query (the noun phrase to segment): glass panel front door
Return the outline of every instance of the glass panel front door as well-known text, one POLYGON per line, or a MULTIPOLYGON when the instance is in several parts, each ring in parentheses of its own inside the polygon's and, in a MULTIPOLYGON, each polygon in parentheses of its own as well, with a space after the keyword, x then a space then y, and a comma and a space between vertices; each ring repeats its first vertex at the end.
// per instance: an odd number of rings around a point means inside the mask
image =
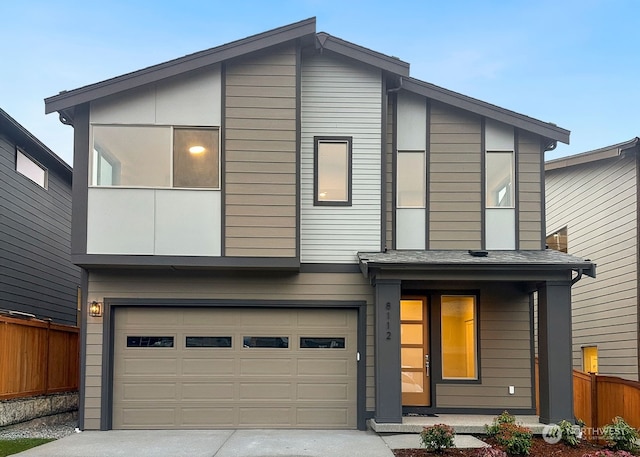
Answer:
POLYGON ((408 406, 430 406, 430 373, 428 321, 427 303, 425 298, 406 298, 401 300, 400 307, 401 335, 401 359, 402 393, 402 404, 408 406))

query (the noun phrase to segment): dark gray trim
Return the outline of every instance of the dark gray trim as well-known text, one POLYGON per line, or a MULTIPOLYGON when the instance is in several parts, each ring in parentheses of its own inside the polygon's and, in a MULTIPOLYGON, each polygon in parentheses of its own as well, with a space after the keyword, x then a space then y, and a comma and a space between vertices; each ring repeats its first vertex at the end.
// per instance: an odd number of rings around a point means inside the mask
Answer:
MULTIPOLYGON (((457 385, 481 385, 482 381, 481 360, 482 356, 481 349, 481 306, 480 291, 476 289, 472 290, 442 290, 427 292, 426 295, 430 303, 430 323, 431 333, 430 349, 432 366, 431 379, 432 388, 434 392, 436 384, 457 385), (443 295, 474 296, 475 300, 476 338, 476 349, 477 379, 443 379, 442 374, 442 361, 441 355, 442 351, 441 306, 441 299, 443 295)), ((431 404, 437 407, 437 396, 433 395, 436 401, 431 404)))
POLYGON ((546 232, 547 228, 546 223, 546 178, 545 174, 544 151, 544 146, 541 140, 540 147, 540 180, 541 202, 541 249, 546 249, 546 232))
POLYGON ((397 230, 396 226, 397 220, 396 216, 397 208, 397 155, 398 133, 398 92, 394 92, 392 96, 393 110, 393 118, 392 151, 389 152, 392 154, 392 244, 391 249, 397 249, 397 230))
POLYGON ((64 91, 57 95, 45 99, 45 114, 58 111, 100 98, 191 71, 200 68, 212 65, 229 59, 260 50, 309 35, 315 34, 316 22, 314 17, 226 44, 179 58, 97 83, 69 91, 64 91))
POLYGON ((226 167, 226 83, 226 62, 221 63, 221 105, 220 148, 219 147, 220 161, 220 182, 221 198, 220 229, 221 233, 220 242, 220 254, 223 258, 226 253, 226 167))
POLYGON ((536 391, 535 360, 536 356, 535 351, 535 339, 536 337, 534 319, 535 319, 534 306, 534 292, 529 292, 529 309, 530 331, 530 337, 531 379, 531 386, 532 407, 535 408, 536 402, 536 391))
POLYGON ((519 169, 520 160, 519 155, 519 132, 517 128, 514 128, 514 203, 514 207, 515 215, 514 220, 515 228, 515 249, 520 250, 520 215, 519 210, 520 206, 519 177, 520 176, 519 169))
POLYGON ((103 314, 103 342, 102 361, 101 414, 100 418, 101 430, 111 430, 113 425, 113 373, 114 361, 113 346, 115 331, 115 324, 114 313, 118 307, 171 307, 175 308, 196 307, 273 308, 303 308, 356 309, 358 313, 357 334, 357 350, 361 358, 357 362, 357 417, 356 424, 359 430, 366 430, 366 421, 369 416, 366 407, 366 335, 367 304, 365 301, 319 300, 269 300, 205 299, 165 299, 110 298, 106 297, 103 300, 104 309, 103 314))
POLYGON ((381 204, 380 245, 380 250, 383 251, 387 248, 386 237, 386 233, 387 225, 386 221, 387 217, 387 204, 386 200, 387 196, 387 140, 388 106, 387 83, 387 79, 382 75, 381 106, 381 193, 380 200, 381 204))
MULTIPOLYGON (((636 191, 636 240, 640 240, 640 224, 637 219, 640 214, 640 154, 636 154, 635 159, 635 169, 636 191)), ((640 380, 640 349, 640 324, 640 300, 636 299, 637 313, 636 317, 637 325, 637 339, 638 377, 639 382, 640 380)), ((636 242, 636 271, 640 271, 640 243, 636 242)), ((640 275, 636 275, 636 297, 640 297, 640 275)), ((636 139, 640 141, 640 137, 636 139)))
POLYGON ((423 95, 429 98, 505 123, 542 136, 550 139, 560 141, 568 145, 570 132, 553 124, 545 122, 475 99, 440 87, 432 84, 409 77, 403 80, 403 88, 411 92, 423 95))
POLYGON ((430 173, 431 167, 430 158, 431 147, 430 149, 431 129, 431 101, 427 97, 426 102, 426 130, 425 153, 425 164, 426 168, 425 173, 426 173, 425 180, 425 190, 426 194, 425 199, 425 209, 426 213, 425 218, 425 249, 430 250, 430 173))
POLYGON ((71 256, 74 264, 88 268, 121 267, 132 267, 136 268, 153 267, 165 267, 173 269, 184 268, 229 269, 243 269, 248 268, 272 270, 280 269, 287 270, 297 270, 301 267, 297 258, 268 257, 214 257, 180 256, 138 255, 76 254, 75 254, 71 256))
POLYGON ((89 142, 90 128, 90 112, 88 103, 76 107, 75 112, 74 141, 74 164, 72 194, 72 225, 71 252, 72 256, 79 254, 85 254, 87 251, 87 229, 88 207, 88 189, 89 157, 90 146, 89 142))
POLYGON ((481 171, 481 249, 486 249, 486 208, 487 210, 486 201, 486 130, 486 121, 483 116, 481 119, 481 155, 480 159, 481 171))
POLYGON ((86 388, 86 377, 87 337, 87 329, 88 311, 87 307, 88 289, 88 280, 89 274, 87 270, 81 269, 81 302, 80 344, 79 353, 80 361, 78 411, 78 426, 80 430, 85 430, 85 424, 86 388))
POLYGON ((329 264, 309 263, 300 264, 299 272, 302 273, 360 273, 360 267, 356 264, 329 264))
POLYGON ((302 68, 302 46, 299 41, 296 46, 296 134, 296 221, 296 258, 300 263, 301 257, 301 167, 302 155, 301 151, 302 145, 302 136, 301 138, 302 122, 301 91, 302 80, 301 76, 302 68))
POLYGON ((449 408, 427 407, 417 407, 405 406, 403 409, 403 415, 414 413, 417 414, 449 414, 472 415, 499 415, 506 409, 508 409, 509 413, 515 415, 535 415, 536 413, 535 408, 530 409, 514 408, 449 408))
POLYGON ((323 50, 328 50, 373 66, 394 74, 406 77, 409 76, 409 63, 404 62, 395 57, 388 56, 383 54, 330 35, 323 32, 317 33, 316 46, 323 50))
POLYGON ((314 200, 313 206, 352 206, 353 159, 353 137, 349 136, 314 136, 314 182, 313 184, 314 200), (346 201, 322 201, 318 200, 318 144, 323 141, 347 142, 348 156, 347 164, 348 168, 347 172, 348 178, 348 197, 346 201))

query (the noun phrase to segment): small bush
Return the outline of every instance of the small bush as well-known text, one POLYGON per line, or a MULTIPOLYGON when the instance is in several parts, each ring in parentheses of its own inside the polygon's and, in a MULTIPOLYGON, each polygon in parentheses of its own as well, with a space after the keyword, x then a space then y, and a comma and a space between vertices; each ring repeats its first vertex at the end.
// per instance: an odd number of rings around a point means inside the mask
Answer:
POLYGON ((557 429, 560 434, 561 432, 561 440, 566 444, 573 447, 577 446, 580 442, 579 434, 580 432, 580 427, 576 426, 565 420, 563 420, 558 424, 557 429))
POLYGON ((420 438, 423 445, 427 451, 431 451, 440 452, 444 449, 454 447, 454 442, 455 432, 453 428, 447 425, 441 424, 436 424, 436 425, 425 427, 420 434, 420 438))
POLYGON ((612 423, 605 426, 603 431, 604 437, 608 447, 615 451, 624 451, 633 452, 640 450, 637 441, 640 437, 640 435, 637 430, 626 423, 623 418, 618 416, 614 418, 612 423))
POLYGON ((507 454, 503 451, 497 448, 490 447, 486 447, 484 448, 480 448, 478 449, 474 452, 473 457, 507 457, 507 454))
POLYGON ((531 449, 533 436, 531 430, 525 427, 512 423, 504 423, 499 425, 499 430, 495 437, 498 443, 505 447, 507 453, 514 455, 528 455, 531 449))
POLYGON ((496 417, 491 425, 485 425, 488 436, 492 437, 496 436, 500 429, 500 424, 515 424, 515 416, 512 415, 505 411, 496 417))

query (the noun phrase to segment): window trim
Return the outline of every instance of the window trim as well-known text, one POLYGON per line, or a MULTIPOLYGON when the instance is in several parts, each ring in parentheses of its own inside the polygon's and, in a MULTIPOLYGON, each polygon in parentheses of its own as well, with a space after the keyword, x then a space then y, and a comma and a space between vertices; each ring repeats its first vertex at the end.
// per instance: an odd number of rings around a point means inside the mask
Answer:
POLYGON ((313 198, 314 201, 313 206, 352 206, 352 184, 353 180, 352 169, 352 158, 353 136, 314 136, 314 175, 313 198), (320 142, 347 143, 347 200, 334 201, 319 200, 318 195, 319 175, 318 170, 319 146, 320 142))
POLYGON ((48 189, 48 178, 49 176, 48 169, 42 165, 39 161, 36 160, 22 148, 16 145, 15 152, 15 171, 19 174, 40 187, 46 190, 48 189), (18 156, 21 155, 31 162, 33 164, 38 167, 44 172, 43 177, 43 182, 42 184, 26 174, 22 171, 18 169, 18 156))

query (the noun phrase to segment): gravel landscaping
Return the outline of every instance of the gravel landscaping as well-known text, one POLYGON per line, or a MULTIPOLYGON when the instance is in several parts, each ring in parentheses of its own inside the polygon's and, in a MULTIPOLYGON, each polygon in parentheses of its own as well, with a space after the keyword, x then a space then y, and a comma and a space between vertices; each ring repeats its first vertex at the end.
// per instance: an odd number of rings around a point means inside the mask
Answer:
POLYGON ((58 439, 75 433, 77 425, 77 420, 68 420, 64 422, 56 423, 56 421, 46 418, 40 418, 26 422, 0 428, 0 439, 38 438, 49 438, 58 439))

